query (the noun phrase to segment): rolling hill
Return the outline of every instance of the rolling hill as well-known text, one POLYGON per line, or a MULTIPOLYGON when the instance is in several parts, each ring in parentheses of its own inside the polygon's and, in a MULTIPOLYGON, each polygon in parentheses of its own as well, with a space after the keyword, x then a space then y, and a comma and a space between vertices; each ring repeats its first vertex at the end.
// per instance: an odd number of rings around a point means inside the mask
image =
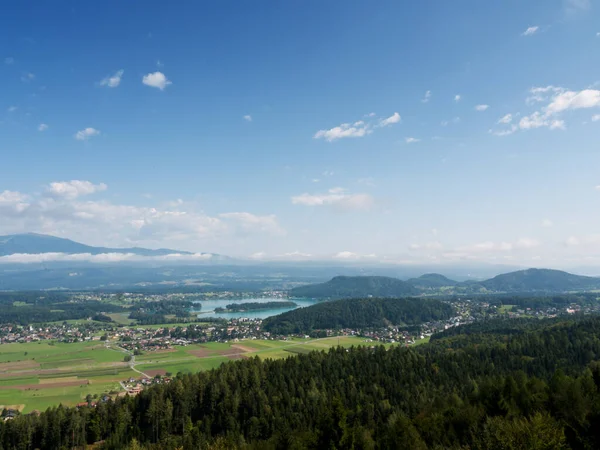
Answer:
POLYGON ((167 249, 149 249, 136 247, 128 248, 120 248, 98 247, 90 246, 67 239, 46 235, 31 233, 20 234, 0 236, 0 256, 16 254, 30 254, 53 253, 78 254, 90 254, 95 255, 108 253, 133 254, 141 256, 162 256, 172 254, 193 254, 189 252, 167 249))
POLYGON ((517 271, 499 275, 491 279, 478 283, 488 290, 498 292, 529 292, 533 291, 556 292, 580 291, 600 288, 600 278, 576 275, 564 271, 545 269, 526 269, 528 270, 517 271))
POLYGON ((290 294, 294 297, 329 298, 360 298, 373 297, 386 298, 408 296, 419 293, 417 289, 405 282, 395 278, 379 276, 337 276, 328 281, 323 283, 297 287, 291 290, 290 294))
POLYGON ((435 289, 444 287, 449 286, 454 286, 458 284, 458 282, 450 279, 441 274, 433 273, 425 274, 417 278, 412 278, 406 281, 407 283, 415 287, 422 289, 435 289))

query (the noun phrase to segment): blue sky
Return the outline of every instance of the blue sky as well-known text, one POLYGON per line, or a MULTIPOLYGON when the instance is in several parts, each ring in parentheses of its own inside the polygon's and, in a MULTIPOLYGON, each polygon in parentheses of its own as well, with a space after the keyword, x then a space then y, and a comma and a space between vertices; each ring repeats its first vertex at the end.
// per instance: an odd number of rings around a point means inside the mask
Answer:
POLYGON ((13 1, 0 16, 0 234, 31 231, 58 235, 97 245, 167 247, 264 259, 328 259, 409 263, 479 261, 555 267, 597 264, 600 253, 599 207, 600 119, 600 2, 593 0, 482 1, 456 2, 341 1, 265 2, 59 2, 13 1))

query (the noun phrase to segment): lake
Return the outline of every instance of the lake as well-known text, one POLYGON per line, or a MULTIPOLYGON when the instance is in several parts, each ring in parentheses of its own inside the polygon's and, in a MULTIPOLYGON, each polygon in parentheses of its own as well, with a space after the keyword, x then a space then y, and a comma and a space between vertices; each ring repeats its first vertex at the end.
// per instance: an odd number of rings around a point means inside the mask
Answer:
POLYGON ((225 308, 227 304, 235 303, 240 304, 252 302, 255 303, 264 303, 276 301, 292 301, 298 305, 297 307, 304 307, 312 305, 318 302, 318 300, 309 298, 291 299, 279 299, 269 298, 226 299, 198 301, 202 306, 200 311, 194 310, 191 312, 199 312, 198 317, 203 318, 208 317, 212 317, 228 319, 241 318, 257 318, 262 319, 296 309, 297 308, 278 308, 264 309, 252 311, 245 311, 221 313, 215 313, 214 309, 218 307, 225 308))

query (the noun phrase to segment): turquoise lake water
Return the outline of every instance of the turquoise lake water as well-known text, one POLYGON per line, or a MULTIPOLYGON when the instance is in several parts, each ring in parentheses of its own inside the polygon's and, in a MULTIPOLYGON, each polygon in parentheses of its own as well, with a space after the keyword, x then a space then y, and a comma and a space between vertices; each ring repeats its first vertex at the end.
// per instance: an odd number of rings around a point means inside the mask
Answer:
POLYGON ((215 313, 214 309, 218 307, 225 308, 227 304, 236 303, 240 304, 252 302, 263 303, 278 301, 288 301, 288 299, 262 298, 249 298, 245 299, 210 300, 195 302, 202 305, 197 317, 212 317, 228 319, 239 318, 258 318, 263 319, 271 316, 280 314, 300 307, 304 307, 312 305, 318 302, 316 299, 305 298, 297 299, 289 299, 298 305, 296 308, 284 308, 264 309, 252 311, 248 311, 224 313, 215 313))

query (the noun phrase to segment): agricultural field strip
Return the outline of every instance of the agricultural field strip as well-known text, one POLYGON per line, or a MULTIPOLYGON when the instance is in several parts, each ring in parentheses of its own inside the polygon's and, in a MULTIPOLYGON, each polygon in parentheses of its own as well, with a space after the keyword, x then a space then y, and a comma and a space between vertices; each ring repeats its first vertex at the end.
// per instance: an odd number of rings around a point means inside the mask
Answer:
MULTIPOLYGON (((337 345, 337 339, 329 337, 327 338, 322 338, 305 341, 297 342, 287 345, 280 345, 262 349, 258 349, 251 351, 242 351, 234 353, 209 355, 203 356, 196 356, 192 355, 182 358, 172 358, 174 359, 165 358, 159 361, 144 360, 140 361, 136 361, 135 365, 153 365, 168 364, 180 362, 192 362, 198 359, 221 359, 225 357, 240 356, 267 353, 275 353, 279 351, 285 351, 292 347, 310 346, 312 344, 318 345, 310 350, 325 350, 337 345), (332 340, 336 341, 330 345, 322 345, 322 341, 326 341, 332 340)), ((236 345, 243 346, 249 348, 254 341, 241 341, 238 343, 234 343, 229 346, 230 348, 236 345)), ((345 345, 359 345, 359 343, 350 342, 345 345)), ((289 356, 293 356, 294 352, 290 352, 289 356)), ((213 351, 218 352, 218 350, 213 351)))

